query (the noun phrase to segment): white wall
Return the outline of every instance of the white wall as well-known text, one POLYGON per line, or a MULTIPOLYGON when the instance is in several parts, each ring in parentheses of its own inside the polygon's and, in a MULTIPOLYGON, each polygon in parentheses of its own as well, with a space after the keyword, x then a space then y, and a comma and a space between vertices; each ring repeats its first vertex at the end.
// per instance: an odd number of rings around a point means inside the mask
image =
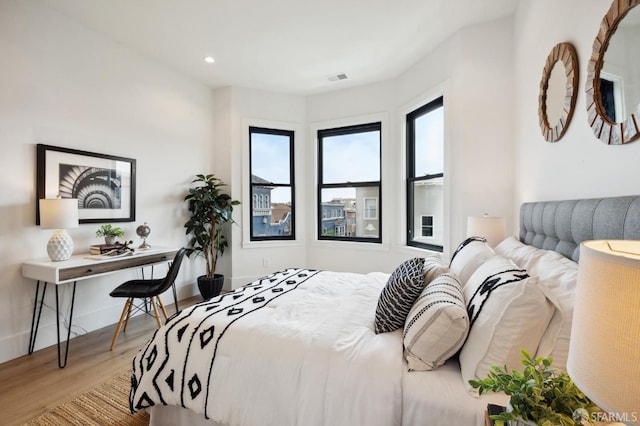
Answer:
MULTIPOLYGON (((137 245, 139 241, 134 228, 145 221, 151 226, 150 245, 184 246, 185 205, 182 201, 188 184, 194 174, 211 168, 212 123, 213 105, 210 90, 115 43, 34 1, 6 0, 0 2, 0 143, 2 151, 0 161, 0 277, 0 362, 26 353, 36 283, 21 277, 21 261, 47 256, 46 243, 52 232, 35 226, 35 182, 36 144, 40 143, 133 158, 137 160, 137 221, 120 224, 137 245)), ((109 291, 125 280, 139 276, 139 270, 78 283, 72 333, 80 334, 117 322, 124 301, 107 296, 109 291)), ((36 349, 53 344, 55 339, 54 291, 49 287, 36 349)), ((195 293, 194 277, 204 269, 201 261, 185 260, 178 282, 180 297, 186 297, 195 293)), ((85 224, 69 231, 78 251, 87 251, 89 244, 99 242, 94 235, 97 224, 85 224)), ((70 299, 70 285, 62 289, 64 307, 68 306, 70 299)), ((168 292, 165 301, 173 302, 168 292)))
POLYGON ((586 66, 592 51, 592 45, 600 24, 610 5, 610 1, 588 2, 577 0, 556 1, 550 0, 528 0, 519 3, 515 21, 515 44, 514 49, 517 109, 515 142, 516 148, 515 165, 517 186, 514 210, 524 201, 550 200, 637 194, 640 177, 638 162, 640 155, 640 141, 623 146, 606 146, 594 136, 588 124, 585 101, 586 66), (575 114, 564 137, 558 143, 546 143, 541 135, 537 115, 539 87, 543 67, 547 56, 555 44, 565 41, 573 43, 577 51, 580 75, 575 114))

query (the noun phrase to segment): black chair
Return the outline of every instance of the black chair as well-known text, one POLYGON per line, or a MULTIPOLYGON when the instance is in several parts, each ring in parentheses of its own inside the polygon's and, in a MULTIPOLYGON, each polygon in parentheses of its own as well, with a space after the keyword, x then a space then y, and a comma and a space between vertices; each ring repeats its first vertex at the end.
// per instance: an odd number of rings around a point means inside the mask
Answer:
POLYGON ((167 274, 164 278, 156 279, 140 279, 127 281, 116 288, 109 295, 113 297, 123 297, 127 298, 113 337, 110 349, 112 351, 115 345, 124 321, 124 327, 123 331, 126 331, 129 319, 131 316, 133 307, 139 310, 142 309, 134 305, 134 298, 149 299, 159 329, 162 326, 158 310, 159 305, 166 322, 167 316, 165 308, 161 300, 158 296, 167 290, 173 285, 176 278, 186 250, 185 248, 180 248, 176 253, 167 274))

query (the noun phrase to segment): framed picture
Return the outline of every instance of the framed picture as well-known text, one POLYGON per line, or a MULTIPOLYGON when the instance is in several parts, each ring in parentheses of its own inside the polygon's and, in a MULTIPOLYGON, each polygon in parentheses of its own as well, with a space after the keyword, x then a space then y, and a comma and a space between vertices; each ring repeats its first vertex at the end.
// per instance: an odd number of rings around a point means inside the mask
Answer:
POLYGON ((45 198, 78 198, 79 223, 126 222, 135 221, 135 196, 136 160, 122 157, 39 144, 37 144, 37 176, 36 225, 40 224, 39 204, 37 200, 45 198))

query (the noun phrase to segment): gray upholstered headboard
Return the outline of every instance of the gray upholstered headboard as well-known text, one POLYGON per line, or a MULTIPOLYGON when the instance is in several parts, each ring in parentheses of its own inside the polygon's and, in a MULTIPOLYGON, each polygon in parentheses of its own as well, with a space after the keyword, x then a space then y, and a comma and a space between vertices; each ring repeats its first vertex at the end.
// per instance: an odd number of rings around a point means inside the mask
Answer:
POLYGON ((631 239, 640 240, 640 196, 626 196, 620 197, 559 201, 533 202, 524 203, 520 210, 520 241, 541 248, 556 251, 571 259, 578 261, 580 242, 587 240, 612 239, 631 239))

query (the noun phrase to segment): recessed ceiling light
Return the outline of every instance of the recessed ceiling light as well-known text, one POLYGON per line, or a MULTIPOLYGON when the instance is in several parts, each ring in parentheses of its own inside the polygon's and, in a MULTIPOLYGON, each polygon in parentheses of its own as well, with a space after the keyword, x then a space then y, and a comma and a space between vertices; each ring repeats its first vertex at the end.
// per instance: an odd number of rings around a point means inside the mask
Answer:
POLYGON ((215 61, 215 59, 214 58, 210 56, 206 56, 205 58, 204 56, 204 61, 208 63, 214 63, 215 61))

